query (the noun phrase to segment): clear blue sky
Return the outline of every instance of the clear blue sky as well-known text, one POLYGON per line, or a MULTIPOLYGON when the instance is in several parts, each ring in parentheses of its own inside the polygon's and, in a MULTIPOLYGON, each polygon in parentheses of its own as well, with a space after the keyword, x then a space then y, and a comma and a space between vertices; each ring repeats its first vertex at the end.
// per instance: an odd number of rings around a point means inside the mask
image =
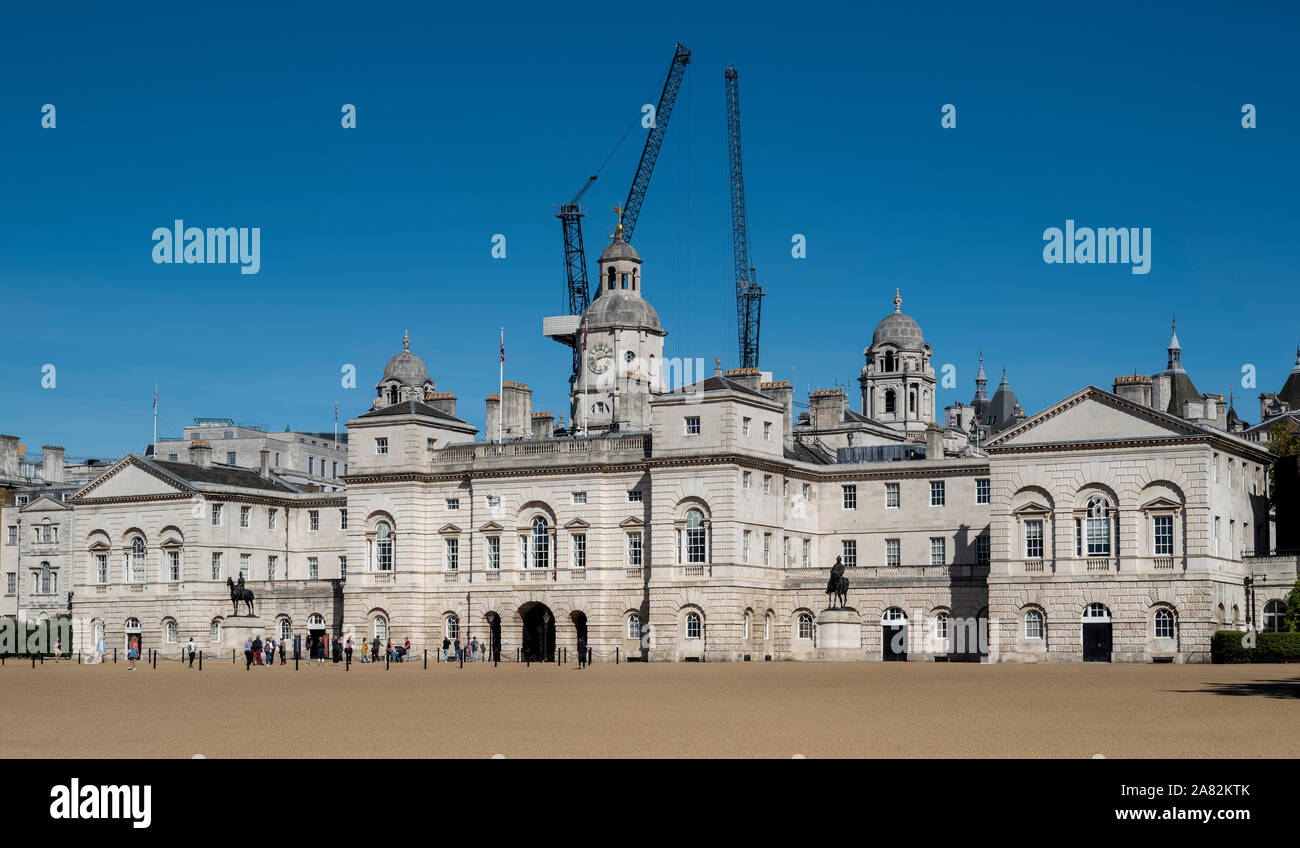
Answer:
MULTIPOLYGON (((141 451, 150 438, 152 388, 160 386, 160 433, 175 434, 195 416, 226 416, 279 428, 330 430, 335 400, 345 419, 367 409, 382 368, 407 329, 440 389, 456 392, 463 416, 482 427, 484 397, 497 389, 497 327, 506 326, 507 377, 532 385, 535 409, 566 410, 568 351, 540 335, 541 316, 564 312, 560 230, 551 207, 570 198, 656 94, 677 40, 694 54, 636 234, 647 294, 670 332, 667 353, 737 364, 722 72, 729 62, 739 69, 753 262, 765 287, 761 366, 805 390, 855 381, 875 323, 889 311, 895 286, 942 363, 958 366, 958 388, 940 393, 940 405, 969 398, 981 346, 993 383, 1002 364, 1030 413, 1089 383, 1108 387, 1115 374, 1162 370, 1171 314, 1176 311, 1185 364, 1200 390, 1246 394, 1238 410, 1254 421, 1258 392, 1280 389, 1300 339, 1297 12, 1294 5, 1093 3, 1071 11, 1057 4, 560 4, 220 4, 23 4, 7 10, 0 41, 0 431, 83 455, 141 451), (154 265, 151 232, 179 217, 194 226, 261 227, 261 274, 247 277, 231 265, 154 265), (1082 225, 1151 227, 1152 272, 1134 277, 1124 265, 1044 265, 1042 231, 1072 218, 1082 225), (358 129, 340 128, 341 104, 357 105, 358 129), (1259 388, 1240 388, 1242 363, 1257 365, 1259 388), (507 260, 490 258, 492 234, 507 235, 507 260), (957 129, 940 129, 942 104, 957 105, 957 129), (1258 107, 1258 129, 1240 128, 1243 103, 1258 107), (357 365, 358 389, 339 387, 344 363, 357 365), (790 257, 793 233, 807 235, 807 259, 790 257), (57 129, 40 128, 44 103, 57 106, 57 129), (43 364, 57 366, 57 388, 41 388, 43 364)), ((593 265, 633 174, 645 132, 637 127, 588 195, 587 250, 593 265)))

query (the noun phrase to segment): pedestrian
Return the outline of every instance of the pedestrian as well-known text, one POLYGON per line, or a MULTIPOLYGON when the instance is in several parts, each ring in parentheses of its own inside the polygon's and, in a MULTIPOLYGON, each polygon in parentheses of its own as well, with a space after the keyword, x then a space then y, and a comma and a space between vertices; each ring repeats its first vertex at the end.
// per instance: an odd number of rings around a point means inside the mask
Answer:
POLYGON ((349 635, 347 639, 345 651, 347 661, 350 665, 353 653, 353 641, 351 636, 349 635))
POLYGON ((246 670, 251 669, 253 658, 253 644, 251 639, 246 639, 244 650, 246 658, 246 670))
POLYGON ((390 638, 386 643, 386 656, 390 662, 394 659, 393 646, 390 638))
POLYGON ((55 664, 58 664, 60 655, 62 654, 62 640, 60 635, 56 641, 56 649, 54 659, 55 664))
POLYGON ((275 647, 276 643, 274 637, 269 637, 265 643, 265 666, 270 667, 274 665, 275 647))
POLYGON ((260 636, 255 636, 252 643, 253 657, 253 665, 262 665, 262 661, 263 643, 260 636))
POLYGON ((364 664, 368 662, 368 652, 369 644, 364 640, 362 640, 361 645, 361 655, 360 662, 364 664))
POLYGON ((451 644, 448 637, 444 636, 442 643, 443 662, 450 662, 449 651, 451 644))
POLYGON ((317 665, 323 667, 325 660, 328 649, 328 642, 326 638, 323 634, 316 643, 316 651, 317 665))
POLYGON ((587 663, 587 643, 585 637, 580 637, 578 640, 579 670, 585 668, 587 663))
POLYGON ((192 636, 191 636, 188 642, 187 647, 189 665, 192 669, 196 652, 196 645, 192 636))
POLYGON ((373 639, 371 646, 371 661, 375 663, 379 663, 380 645, 380 641, 376 635, 373 639))
POLYGON ((479 643, 476 637, 471 637, 470 644, 470 662, 476 661, 479 649, 479 643))
POLYGON ((408 635, 404 642, 404 648, 403 659, 405 659, 409 656, 411 649, 411 643, 408 635))
POLYGON ((139 655, 139 647, 136 638, 132 637, 129 642, 127 652, 128 666, 128 670, 136 670, 135 662, 139 655))
POLYGON ((278 645, 279 649, 280 663, 283 667, 286 662, 286 648, 283 640, 281 640, 278 645))
POLYGON ((103 664, 106 652, 106 644, 103 636, 102 635, 97 639, 96 650, 96 657, 95 662, 103 664))
POLYGON ((454 641, 454 650, 455 660, 458 662, 462 661, 463 657, 463 648, 459 637, 458 635, 454 641))

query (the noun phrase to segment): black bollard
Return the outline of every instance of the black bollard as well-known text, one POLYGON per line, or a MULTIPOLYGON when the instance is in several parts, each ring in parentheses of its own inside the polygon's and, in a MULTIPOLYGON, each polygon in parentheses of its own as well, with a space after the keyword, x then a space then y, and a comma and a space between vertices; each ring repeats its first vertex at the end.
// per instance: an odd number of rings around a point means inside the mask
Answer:
POLYGON ((345 671, 350 671, 350 666, 351 658, 350 654, 345 656, 345 671))
POLYGON ((203 661, 203 652, 199 651, 198 657, 199 663, 199 670, 202 671, 203 661))
POLYGON ((40 660, 42 666, 44 662, 44 655, 43 652, 40 656, 40 660))
POLYGON ((34 654, 31 656, 32 664, 32 668, 35 669, 36 663, 36 658, 34 654))
POLYGON ((115 665, 117 661, 117 650, 115 647, 113 650, 113 661, 115 665))
POLYGON ((619 664, 619 648, 620 647, 616 646, 615 651, 615 655, 616 665, 619 664))
POLYGON ((423 665, 425 670, 427 670, 427 658, 428 652, 425 648, 424 653, 423 665))
POLYGON ((152 666, 156 671, 157 663, 157 651, 152 651, 152 666))
POLYGON ((299 670, 299 656, 296 652, 294 657, 295 665, 295 670, 299 670))
POLYGON ((391 660, 390 656, 386 652, 385 662, 386 666, 386 670, 389 670, 390 666, 390 662, 391 660))
POLYGON ((460 653, 458 661, 458 667, 463 669, 464 659, 464 652, 463 649, 460 653))

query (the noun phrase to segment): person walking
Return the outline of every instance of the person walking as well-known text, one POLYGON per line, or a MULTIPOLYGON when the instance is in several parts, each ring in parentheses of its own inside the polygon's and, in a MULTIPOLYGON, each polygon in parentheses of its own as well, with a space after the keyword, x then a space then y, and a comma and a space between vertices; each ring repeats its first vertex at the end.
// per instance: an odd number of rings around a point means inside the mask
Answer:
POLYGON ((128 667, 128 671, 136 669, 135 663, 139 655, 139 647, 136 638, 132 637, 129 642, 127 651, 128 667))
POLYGON ((95 662, 103 664, 106 652, 106 644, 103 636, 101 635, 97 641, 96 646, 96 651, 97 653, 95 662))
POLYGON ((192 636, 191 636, 187 645, 187 650, 189 662, 189 668, 193 667, 196 651, 196 645, 192 636))
POLYGON ((54 658, 54 663, 58 664, 60 655, 62 654, 62 640, 60 635, 56 641, 56 648, 54 658))
POLYGON ((253 644, 251 639, 246 639, 244 650, 246 658, 246 670, 251 669, 253 658, 253 644))
POLYGON ((351 636, 349 635, 347 639, 345 650, 346 659, 348 664, 351 663, 353 652, 353 641, 351 636))
POLYGON ((283 640, 281 640, 278 645, 279 649, 280 664, 284 666, 286 662, 286 649, 285 644, 283 640))
POLYGON ((454 655, 457 662, 461 661, 463 657, 463 651, 460 639, 458 635, 454 641, 454 655))
POLYGON ((364 640, 362 640, 361 645, 361 655, 360 662, 364 664, 368 662, 368 652, 369 644, 364 640))
POLYGON ((404 641, 404 647, 403 660, 409 659, 411 648, 411 643, 408 635, 404 641))
POLYGON ((274 665, 275 647, 276 643, 273 636, 267 639, 264 646, 264 650, 265 666, 270 667, 274 665))
POLYGON ((322 635, 317 644, 317 666, 324 666, 326 656, 328 651, 328 640, 322 635))
POLYGON ((255 636, 252 643, 253 653, 253 664, 260 666, 263 662, 262 654, 263 650, 263 643, 260 636, 255 636))
POLYGON ((579 662, 578 667, 580 671, 585 668, 587 663, 587 643, 585 638, 581 637, 578 640, 578 654, 579 662))
POLYGON ((470 641, 470 662, 476 661, 478 657, 479 647, 479 643, 476 636, 473 636, 470 641))
POLYGON ((448 637, 444 636, 442 643, 443 662, 450 662, 449 651, 451 644, 448 637))

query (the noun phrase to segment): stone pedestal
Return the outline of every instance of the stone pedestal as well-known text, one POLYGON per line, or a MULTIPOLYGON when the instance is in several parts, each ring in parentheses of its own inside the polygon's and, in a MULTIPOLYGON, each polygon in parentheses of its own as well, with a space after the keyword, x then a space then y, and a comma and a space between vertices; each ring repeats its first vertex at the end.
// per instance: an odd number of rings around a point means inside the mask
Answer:
POLYGON ((272 633, 267 624, 259 616, 232 616, 223 619, 221 630, 221 645, 223 649, 235 649, 237 653, 242 653, 246 641, 250 641, 256 637, 265 638, 272 633))
POLYGON ((815 658, 819 660, 862 660, 861 620, 858 613, 851 609, 828 609, 821 612, 815 620, 817 631, 817 646, 815 650, 815 658))

